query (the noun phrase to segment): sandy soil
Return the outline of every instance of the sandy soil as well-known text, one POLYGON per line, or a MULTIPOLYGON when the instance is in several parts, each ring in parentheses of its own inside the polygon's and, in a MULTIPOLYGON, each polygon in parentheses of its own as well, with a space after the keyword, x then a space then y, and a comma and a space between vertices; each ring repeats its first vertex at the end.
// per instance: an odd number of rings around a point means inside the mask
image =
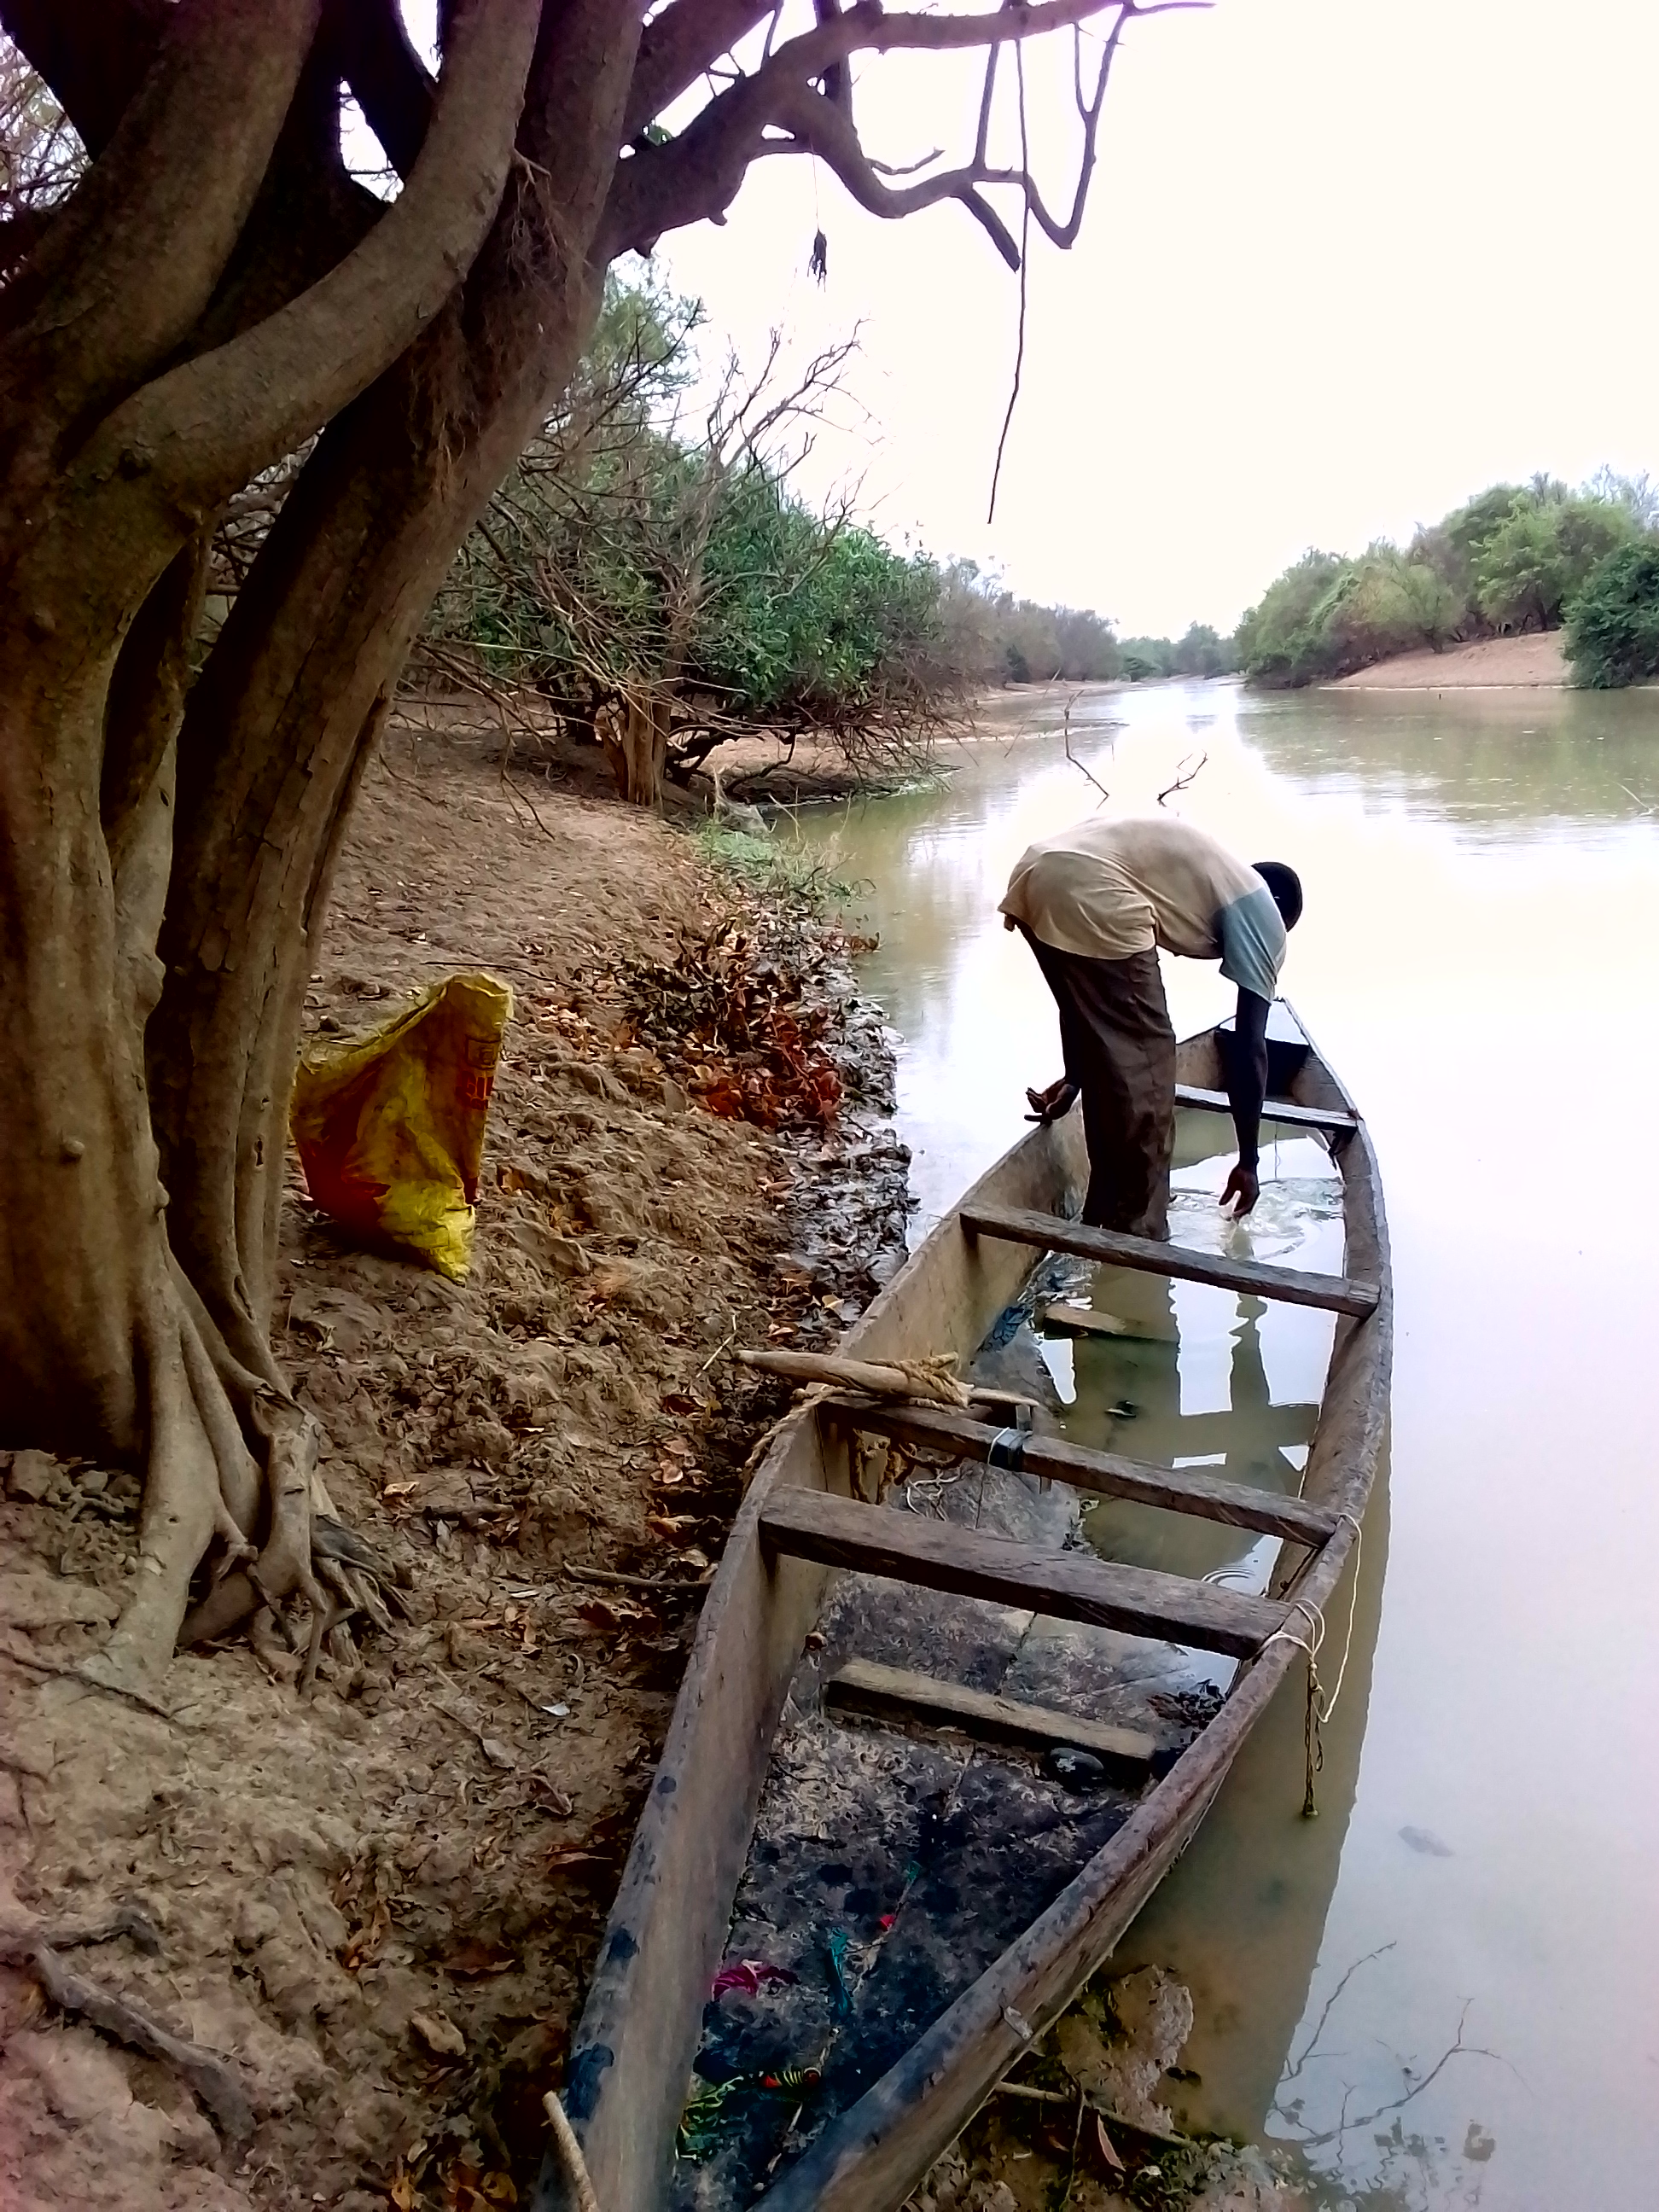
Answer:
POLYGON ((1328 689, 1431 690, 1471 688, 1563 688, 1568 682, 1560 631, 1483 640, 1444 650, 1401 655, 1352 674, 1328 689))
MULTIPOLYGON (((775 1133, 702 1110, 696 1072, 629 1012, 629 967, 701 941, 736 903, 660 822, 398 737, 366 788, 310 995, 315 1028, 353 1031, 434 971, 482 964, 510 980, 519 998, 493 1103, 474 1267, 465 1285, 350 1248, 303 1200, 289 1206, 277 1307, 281 1355, 327 1434, 324 1477, 343 1515, 394 1564, 414 1620, 389 1638, 363 1638, 361 1668, 331 1671, 307 1703, 244 1644, 178 1660, 167 1716, 85 1689, 63 1671, 106 1630, 132 1569, 136 1482, 118 1471, 11 1455, 0 1515, 0 1956, 22 1929, 82 1929, 131 1899, 155 1929, 65 1952, 73 1967, 228 2060, 255 2108, 252 2133, 225 2144, 178 2074, 46 2006, 33 1974, 0 1966, 0 2204, 186 2212, 304 2205, 478 2212, 519 2201, 541 2155, 542 2115, 670 1711, 703 1583, 735 1508, 750 1449, 785 1401, 730 1368, 724 1344, 822 1339, 892 1267, 903 1230, 903 1153, 854 1095, 830 1129, 775 1133)), ((841 1050, 848 1085, 880 1051, 877 1021, 841 1050)))

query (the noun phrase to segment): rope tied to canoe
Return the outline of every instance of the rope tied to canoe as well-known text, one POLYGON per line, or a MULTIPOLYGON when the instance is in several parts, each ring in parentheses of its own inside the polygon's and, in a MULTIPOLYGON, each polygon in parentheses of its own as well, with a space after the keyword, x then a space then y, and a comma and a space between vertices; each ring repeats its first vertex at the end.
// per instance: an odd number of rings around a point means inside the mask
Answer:
POLYGON ((1307 1599, 1291 1600, 1291 1612, 1301 1613, 1309 1624, 1305 1638, 1287 1626, 1275 1631, 1264 1639, 1261 1650, 1277 1641, 1289 1642, 1308 1656, 1304 1721, 1305 1783, 1302 1816, 1305 1819, 1317 1818, 1316 1778, 1323 1765, 1322 1729, 1334 1713, 1345 1681, 1352 1644, 1363 1548, 1363 1530, 1356 1515, 1344 1510, 1336 1516, 1338 1527, 1345 1521, 1353 1528, 1355 1540, 1352 1578, 1342 1654, 1334 1686, 1327 1697, 1320 1678, 1318 1662, 1328 1630, 1322 1607, 1307 1599))
POLYGON ((933 1353, 914 1358, 890 1358, 880 1364, 895 1367, 902 1373, 913 1397, 959 1409, 969 1404, 971 1393, 957 1374, 957 1356, 952 1353, 933 1353))

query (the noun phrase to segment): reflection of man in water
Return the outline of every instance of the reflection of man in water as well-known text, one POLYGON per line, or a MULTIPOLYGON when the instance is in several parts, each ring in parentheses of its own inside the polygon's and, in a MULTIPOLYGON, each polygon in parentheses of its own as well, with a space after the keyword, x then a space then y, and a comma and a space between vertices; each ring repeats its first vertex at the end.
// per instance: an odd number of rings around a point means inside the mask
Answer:
POLYGON ((1244 865, 1203 832, 1174 817, 1089 821, 1030 846, 1016 867, 1001 905, 1006 927, 1025 934, 1059 1006, 1065 1076, 1030 1098, 1036 1118, 1047 1122, 1066 1114, 1081 1094, 1091 1177, 1082 1218, 1085 1223, 1142 1236, 1167 1237, 1169 1176, 1174 1132, 1175 1044, 1156 950, 1219 962, 1222 974, 1238 987, 1237 1048, 1226 1072, 1239 1152, 1221 1200, 1243 1216, 1256 1204, 1259 1125, 1267 1083, 1266 1026, 1285 949, 1286 932, 1302 913, 1302 887, 1293 870, 1278 861, 1244 865))

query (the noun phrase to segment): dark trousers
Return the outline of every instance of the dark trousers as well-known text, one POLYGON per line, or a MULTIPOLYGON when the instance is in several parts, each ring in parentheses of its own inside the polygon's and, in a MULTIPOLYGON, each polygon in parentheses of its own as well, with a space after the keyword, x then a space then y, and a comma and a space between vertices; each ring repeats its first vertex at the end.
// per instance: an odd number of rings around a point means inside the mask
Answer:
POLYGON ((1176 1045, 1155 950, 1113 961, 1071 954, 1043 943, 1021 925, 1058 1006, 1066 1077, 1079 1088, 1091 1176, 1081 1219, 1086 1224, 1144 1237, 1167 1239, 1170 1173, 1174 1137, 1176 1045))

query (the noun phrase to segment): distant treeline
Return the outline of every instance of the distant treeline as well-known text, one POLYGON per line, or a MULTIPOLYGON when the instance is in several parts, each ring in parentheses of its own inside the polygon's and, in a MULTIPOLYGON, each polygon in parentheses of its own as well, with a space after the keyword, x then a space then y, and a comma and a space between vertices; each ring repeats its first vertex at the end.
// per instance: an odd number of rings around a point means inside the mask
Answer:
POLYGON ((1578 491, 1550 477, 1489 488, 1433 525, 1419 527, 1405 549, 1380 539, 1355 557, 1311 550, 1277 579, 1239 625, 1237 663, 1255 683, 1281 687, 1328 681, 1396 654, 1501 635, 1566 628, 1565 648, 1579 684, 1609 688, 1659 672, 1659 488, 1604 471, 1578 491))
POLYGON ((1118 637, 1109 620, 1092 612, 1018 599, 969 561, 956 561, 937 569, 939 615, 946 656, 974 684, 1152 680, 1176 676, 1206 677, 1230 673, 1237 667, 1233 642, 1205 625, 1193 624, 1182 638, 1118 637))

